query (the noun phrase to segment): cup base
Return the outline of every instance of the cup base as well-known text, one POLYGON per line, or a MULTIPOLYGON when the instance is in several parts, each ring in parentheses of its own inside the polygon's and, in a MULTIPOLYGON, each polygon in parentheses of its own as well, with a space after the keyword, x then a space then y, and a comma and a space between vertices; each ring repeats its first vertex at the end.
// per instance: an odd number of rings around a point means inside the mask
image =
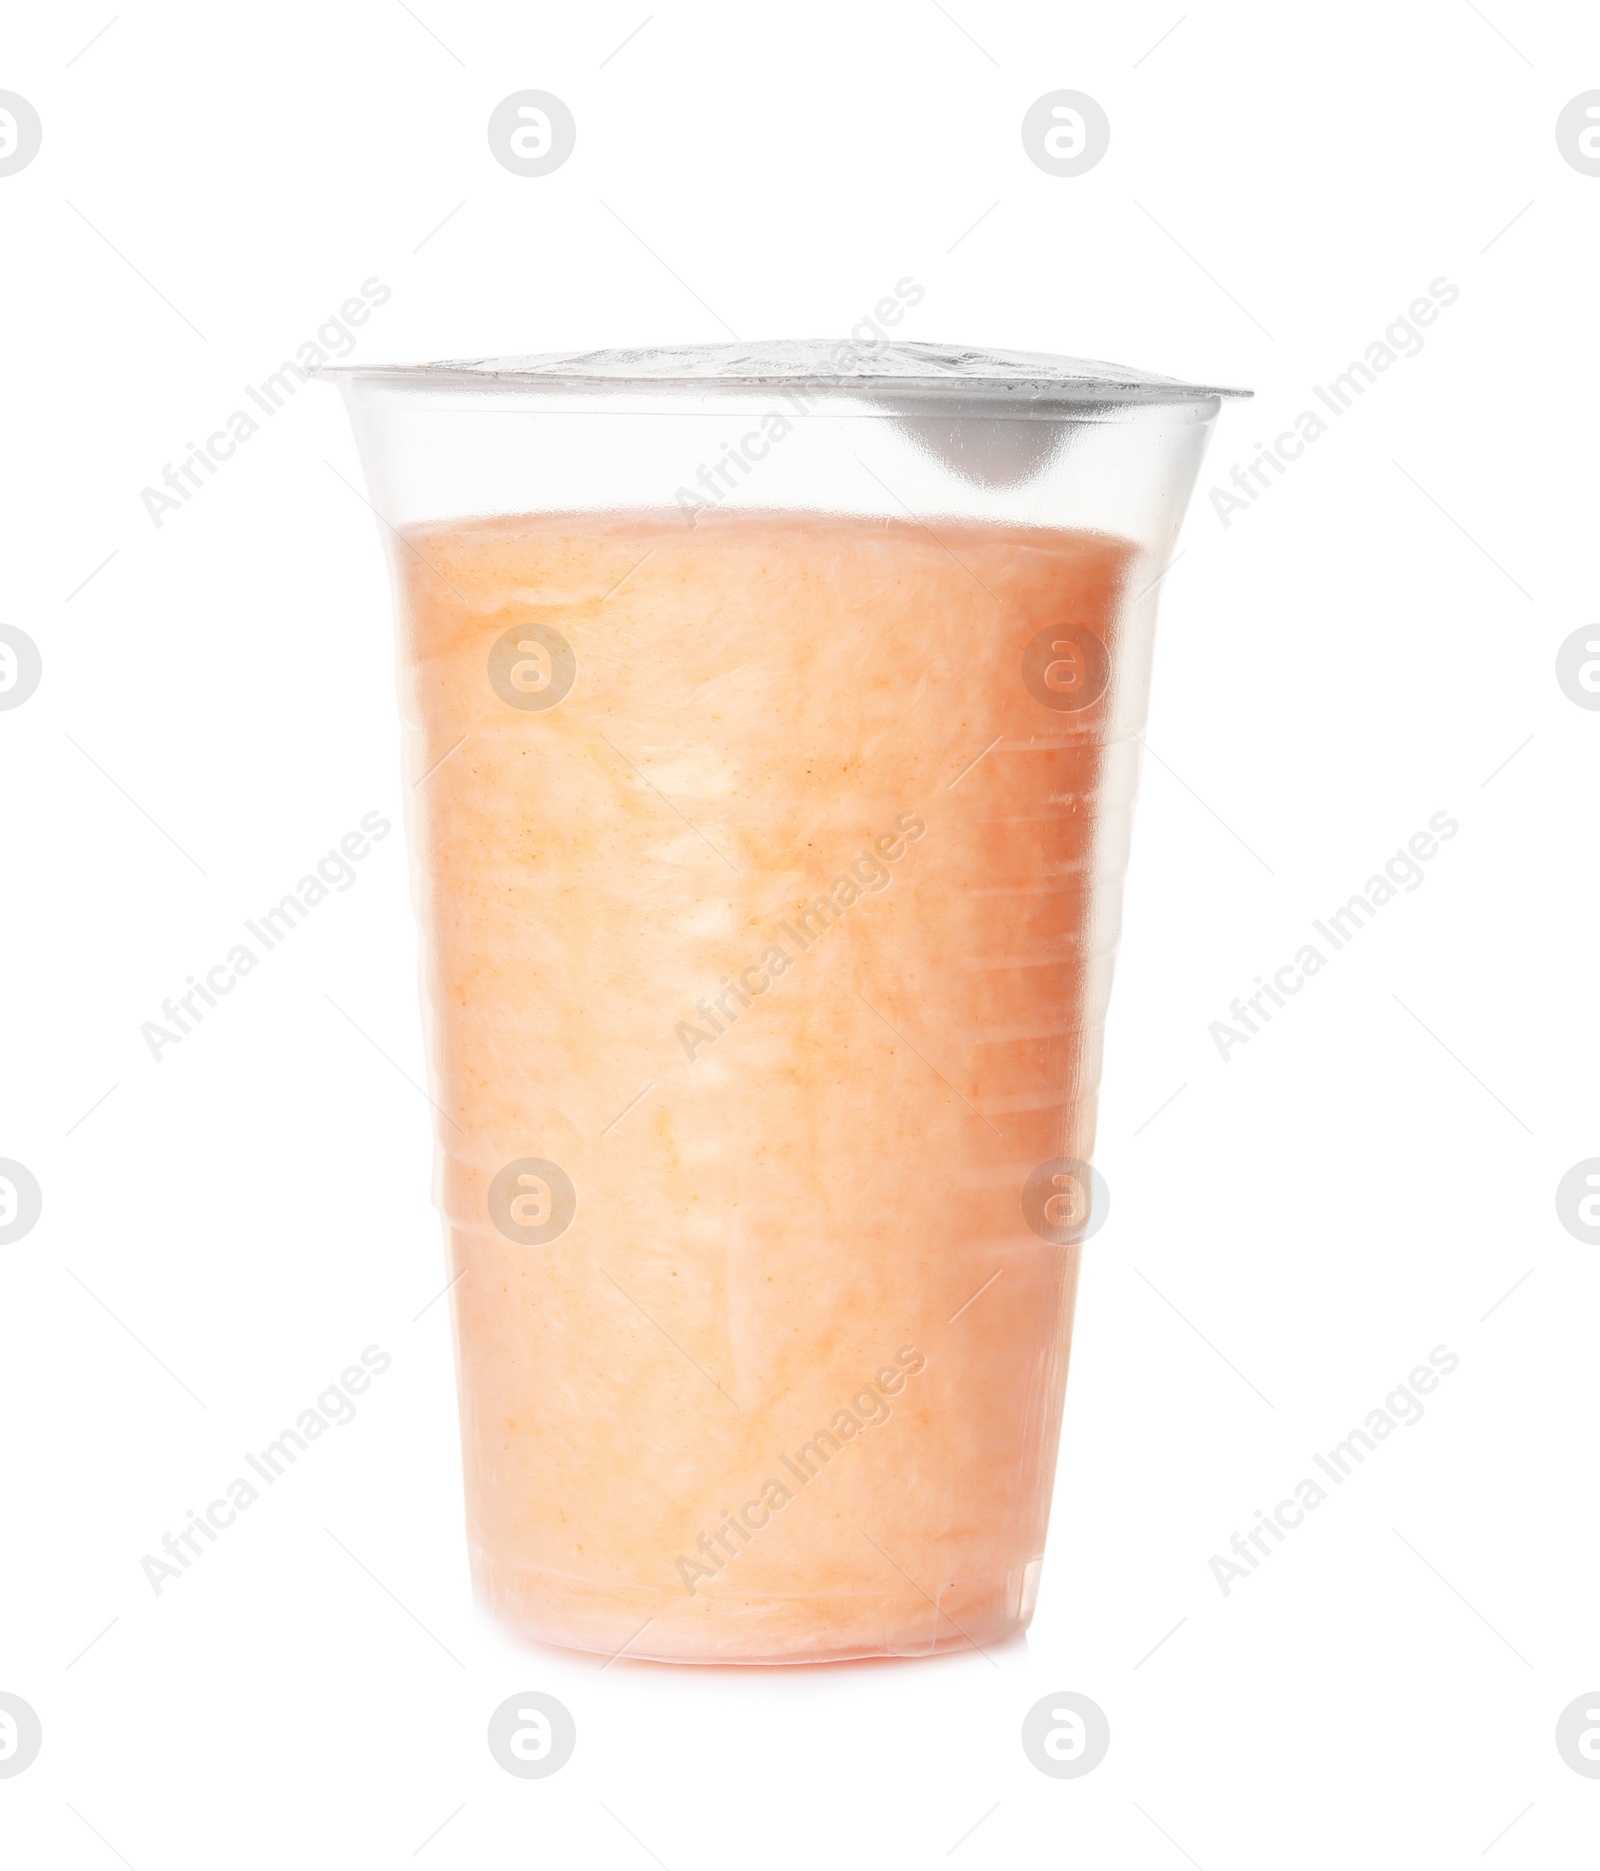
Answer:
POLYGON ((1034 1612, 1041 1562, 1038 1558, 985 1577, 952 1581, 928 1593, 908 1584, 903 1591, 802 1594, 741 1594, 724 1589, 671 1595, 646 1587, 613 1585, 500 1560, 475 1549, 472 1556, 476 1597, 490 1616, 518 1635, 544 1644, 629 1660, 702 1665, 802 1665, 881 1658, 910 1659, 996 1645, 1026 1628, 1034 1612))

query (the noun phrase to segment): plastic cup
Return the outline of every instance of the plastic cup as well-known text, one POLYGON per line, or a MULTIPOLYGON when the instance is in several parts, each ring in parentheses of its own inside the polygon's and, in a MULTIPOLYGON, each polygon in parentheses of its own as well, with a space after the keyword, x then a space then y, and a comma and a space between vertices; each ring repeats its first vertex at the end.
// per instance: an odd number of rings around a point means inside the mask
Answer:
POLYGON ((530 1637, 595 1652, 686 1662, 803 1662, 989 1646, 1028 1623, 1037 1594, 1059 1435, 1080 1245, 1104 1218, 1088 1162, 1160 580, 1223 392, 1060 358, 916 345, 779 344, 339 371, 389 550, 399 622, 399 682, 442 1209, 451 1253, 470 1555, 479 1599, 530 1637))

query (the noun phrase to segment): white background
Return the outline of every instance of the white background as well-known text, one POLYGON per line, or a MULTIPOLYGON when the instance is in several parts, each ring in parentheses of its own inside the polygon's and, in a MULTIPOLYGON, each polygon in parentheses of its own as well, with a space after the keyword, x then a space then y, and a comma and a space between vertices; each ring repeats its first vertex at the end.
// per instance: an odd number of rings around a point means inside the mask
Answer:
POLYGON ((554 9, 468 4, 137 5, 102 0, 12 18, 0 75, 43 119, 41 155, 0 185, 3 292, 0 616, 42 646, 42 687, 0 722, 6 892, 0 1151, 39 1177, 44 1219, 0 1256, 1 1686, 40 1712, 44 1751, 0 1792, 7 1863, 55 1867, 816 1865, 1562 1865, 1593 1852, 1600 1789, 1557 1755, 1557 1713, 1600 1683, 1593 1474, 1597 1255, 1557 1221, 1556 1181, 1600 1146, 1592 1077, 1595 715, 1560 692, 1555 650, 1591 617, 1597 179, 1561 160, 1556 113, 1600 80, 1600 23, 1573 4, 1193 5, 671 4, 554 9), (907 274, 927 289, 898 335, 1097 355, 1259 392, 1224 411, 1166 593, 1098 1147, 1114 1213, 1087 1251, 1051 1541, 1033 1630, 991 1657, 780 1671, 678 1670, 516 1647, 472 1612, 466 1576, 447 1311, 434 1212, 404 848, 398 835, 159 1067, 138 1029, 370 810, 400 815, 386 579, 338 397, 311 384, 159 530, 139 496, 371 275, 393 288, 356 354, 374 360, 842 332, 907 274), (369 1343, 394 1358, 361 1407, 158 1599, 139 1564, 369 1343), (1461 832, 1270 1027, 1222 1063, 1207 1029, 1440 810, 1461 832), (1208 1564, 1441 1343, 1461 1368, 1268 1562, 1224 1597, 1208 1564), (1205 496, 1442 275, 1460 299, 1270 491, 1225 529, 1205 496), (501 97, 532 86, 564 98, 579 124, 576 155, 551 177, 518 179, 490 159, 484 124, 501 97), (550 1780, 511 1779, 484 1746, 489 1711, 534 1687, 573 1710, 578 1751, 550 1780), (1026 106, 1057 87, 1089 92, 1110 116, 1110 154, 1081 178, 1041 174, 1018 137, 1026 106), (1107 1710, 1112 1750, 1086 1779, 1046 1779, 1018 1744, 1026 1709, 1068 1688, 1107 1710))

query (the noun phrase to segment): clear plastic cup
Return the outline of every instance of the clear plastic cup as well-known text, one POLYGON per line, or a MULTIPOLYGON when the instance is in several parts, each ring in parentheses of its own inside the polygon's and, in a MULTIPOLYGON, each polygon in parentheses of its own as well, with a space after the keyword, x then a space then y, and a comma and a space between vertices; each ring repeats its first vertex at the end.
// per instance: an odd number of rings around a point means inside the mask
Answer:
POLYGON ((1029 1621, 1037 1592, 1062 1412, 1080 1244, 1099 1222, 1089 1156, 1159 586, 1221 397, 1232 393, 1060 358, 925 345, 782 344, 339 370, 394 571, 406 777, 438 1149, 436 1190, 450 1242, 471 1563, 480 1599, 526 1635, 583 1650, 684 1662, 807 1662, 990 1645, 1029 1621))

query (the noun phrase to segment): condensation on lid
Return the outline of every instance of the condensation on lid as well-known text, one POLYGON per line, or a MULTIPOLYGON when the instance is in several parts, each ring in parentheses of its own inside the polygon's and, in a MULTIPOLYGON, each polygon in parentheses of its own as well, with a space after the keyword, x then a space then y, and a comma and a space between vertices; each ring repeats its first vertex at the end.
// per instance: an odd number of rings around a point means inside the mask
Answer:
POLYGON ((806 386, 820 393, 843 391, 880 397, 947 393, 999 403, 1171 403, 1251 396, 1252 391, 1196 384, 1115 364, 1049 354, 961 345, 819 339, 609 350, 388 365, 334 364, 317 373, 334 381, 384 380, 396 385, 539 387, 570 391, 783 389, 806 386))

